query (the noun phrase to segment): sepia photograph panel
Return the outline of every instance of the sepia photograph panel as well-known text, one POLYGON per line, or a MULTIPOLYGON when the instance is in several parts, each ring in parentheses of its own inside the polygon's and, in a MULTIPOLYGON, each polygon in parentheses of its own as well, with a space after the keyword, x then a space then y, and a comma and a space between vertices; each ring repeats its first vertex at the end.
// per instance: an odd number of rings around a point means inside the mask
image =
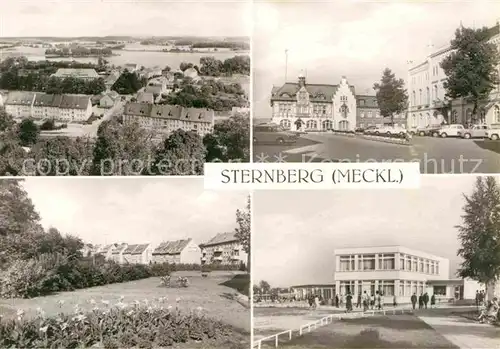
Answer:
POLYGON ((0 344, 2 348, 163 348, 195 349, 236 348, 248 349, 250 345, 251 317, 249 296, 250 276, 248 271, 250 210, 250 198, 247 192, 214 192, 204 190, 202 178, 137 179, 133 178, 116 179, 82 178, 57 179, 32 177, 23 179, 1 179, 0 185, 0 344))
POLYGON ((497 1, 465 2, 456 1, 436 2, 365 2, 361 1, 303 2, 268 2, 255 2, 254 8, 253 61, 253 161, 259 162, 418 162, 422 173, 436 174, 449 173, 500 173, 500 64, 500 5, 497 1))
POLYGON ((452 176, 424 176, 420 190, 375 190, 330 192, 308 191, 285 192, 281 191, 256 192, 253 197, 254 211, 252 286, 253 290, 253 348, 271 348, 276 346, 296 349, 347 348, 496 348, 500 346, 500 323, 498 299, 500 295, 500 177, 452 176))
POLYGON ((250 82, 250 36, 251 20, 250 1, 233 2, 193 1, 74 1, 70 0, 56 1, 44 0, 15 2, 0 0, 0 105, 2 162, 0 166, 0 175, 20 176, 155 175, 202 175, 204 162, 250 162, 250 117, 249 104, 250 82))

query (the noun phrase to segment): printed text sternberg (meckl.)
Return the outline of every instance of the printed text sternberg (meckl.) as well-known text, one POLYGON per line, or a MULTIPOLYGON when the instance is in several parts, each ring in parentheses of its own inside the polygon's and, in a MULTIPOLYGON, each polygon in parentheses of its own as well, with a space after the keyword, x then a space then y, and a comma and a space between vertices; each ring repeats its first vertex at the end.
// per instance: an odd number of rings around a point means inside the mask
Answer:
POLYGON ((402 183, 402 171, 394 169, 382 169, 378 168, 364 169, 335 169, 328 173, 322 169, 298 169, 225 169, 221 171, 222 181, 223 184, 318 184, 328 180, 335 184, 348 183, 402 183))

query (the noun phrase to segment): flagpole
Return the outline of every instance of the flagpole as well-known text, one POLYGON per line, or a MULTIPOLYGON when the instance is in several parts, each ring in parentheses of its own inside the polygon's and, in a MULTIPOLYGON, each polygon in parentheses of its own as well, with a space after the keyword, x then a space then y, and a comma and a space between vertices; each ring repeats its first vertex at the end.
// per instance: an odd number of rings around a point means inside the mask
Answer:
POLYGON ((287 74, 288 58, 288 49, 285 49, 285 84, 287 81, 287 74))

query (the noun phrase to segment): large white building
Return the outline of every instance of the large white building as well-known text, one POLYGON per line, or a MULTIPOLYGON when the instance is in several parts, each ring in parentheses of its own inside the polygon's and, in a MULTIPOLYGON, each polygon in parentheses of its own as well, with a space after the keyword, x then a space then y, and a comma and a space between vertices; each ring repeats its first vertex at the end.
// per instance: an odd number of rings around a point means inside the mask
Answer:
POLYGON ((50 119, 63 122, 82 122, 88 120, 92 114, 92 104, 89 96, 85 95, 55 95, 35 92, 15 91, 9 93, 5 106, 6 112, 11 115, 16 119, 33 118, 39 120, 50 119))
POLYGON ((186 108, 176 105, 156 105, 141 103, 126 103, 123 116, 124 123, 132 123, 136 122, 144 128, 162 134, 167 135, 176 130, 181 129, 187 131, 194 131, 202 137, 213 131, 214 123, 214 111, 209 109, 197 108, 186 108))
POLYGON ((201 260, 202 264, 213 264, 236 265, 243 263, 246 264, 248 256, 240 242, 237 238, 234 233, 219 233, 207 242, 202 245, 202 256, 201 260))
POLYGON ((366 292, 371 295, 378 291, 382 291, 386 302, 392 303, 393 297, 397 297, 399 303, 409 302, 412 294, 419 295, 427 291, 428 283, 433 280, 449 280, 449 260, 423 252, 400 246, 384 246, 382 247, 369 247, 338 249, 334 251, 335 257, 335 289, 337 294, 344 295, 348 293, 355 295, 366 292))
MULTIPOLYGON (((451 124, 457 123, 466 125, 471 124, 487 124, 500 123, 500 85, 492 92, 488 101, 480 106, 477 119, 473 120, 473 105, 460 99, 452 101, 451 110, 446 109, 445 94, 445 90, 443 84, 446 79, 444 72, 440 65, 443 59, 449 55, 452 51, 449 45, 429 53, 427 57, 421 61, 411 65, 408 72, 408 79, 407 90, 409 98, 408 123, 408 128, 413 129, 442 124, 444 122, 451 124)), ((496 44, 500 51, 500 25, 497 23, 494 27, 490 29, 489 38, 489 42, 496 44)))
POLYGON ((356 96, 354 86, 350 85, 345 77, 341 79, 340 84, 335 85, 321 84, 312 84, 306 83, 306 76, 300 75, 297 83, 288 82, 281 86, 273 87, 271 95, 272 118, 272 122, 280 125, 286 129, 329 130, 353 131, 356 127, 356 96))
POLYGON ((97 73, 95 69, 87 69, 65 68, 59 68, 56 73, 51 76, 53 76, 59 78, 74 78, 86 80, 92 80, 97 79, 101 76, 97 73))
POLYGON ((190 239, 163 242, 152 252, 152 259, 153 263, 164 263, 187 264, 200 264, 201 258, 201 251, 200 247, 190 239))

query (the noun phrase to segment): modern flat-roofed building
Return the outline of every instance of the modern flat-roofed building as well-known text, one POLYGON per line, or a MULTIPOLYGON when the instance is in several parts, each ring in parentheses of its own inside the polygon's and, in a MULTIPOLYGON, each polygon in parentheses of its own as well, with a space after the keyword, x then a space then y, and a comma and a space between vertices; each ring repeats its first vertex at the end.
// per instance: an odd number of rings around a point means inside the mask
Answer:
POLYGON ((299 285, 291 287, 291 292, 295 297, 296 300, 306 300, 310 296, 318 296, 322 299, 326 301, 333 300, 336 294, 335 291, 335 284, 308 284, 306 285, 299 285))
POLYGON ((385 297, 384 301, 392 303, 393 297, 397 297, 398 303, 408 303, 412 294, 419 295, 427 291, 427 287, 432 280, 449 280, 449 260, 435 255, 401 246, 382 246, 378 247, 344 248, 335 250, 335 272, 334 277, 336 294, 345 295, 349 292, 354 295, 365 292, 372 295, 377 291, 381 291, 385 297))

